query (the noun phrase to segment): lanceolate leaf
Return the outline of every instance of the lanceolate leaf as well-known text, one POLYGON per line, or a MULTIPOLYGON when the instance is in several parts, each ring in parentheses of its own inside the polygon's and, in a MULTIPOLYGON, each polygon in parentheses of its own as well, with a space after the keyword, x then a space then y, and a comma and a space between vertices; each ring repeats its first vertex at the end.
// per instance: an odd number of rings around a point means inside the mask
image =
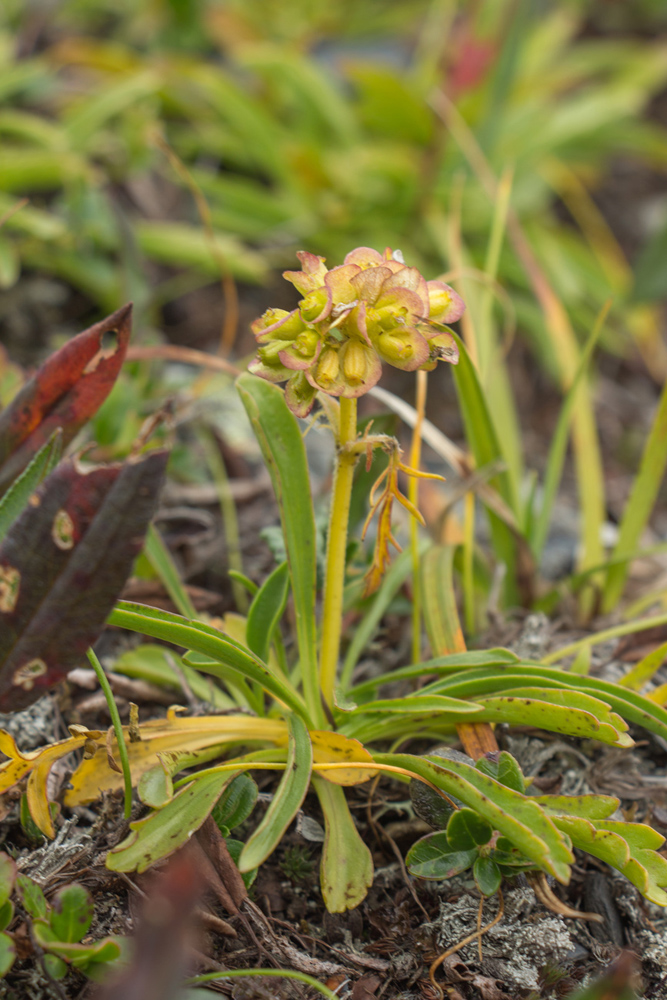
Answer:
POLYGON ((285 608, 289 587, 288 563, 281 563, 269 576, 253 599, 248 615, 246 631, 248 647, 263 661, 267 661, 274 631, 278 624, 285 608))
POLYGON ((293 713, 288 720, 289 740, 286 767, 278 787, 262 821, 246 843, 239 858, 239 871, 248 872, 262 864, 274 850, 303 802, 310 783, 313 755, 309 733, 302 719, 293 713))
POLYGON ((227 635, 212 627, 199 622, 189 621, 181 616, 140 604, 120 601, 109 617, 109 624, 127 628, 134 631, 180 645, 194 651, 211 657, 211 661, 197 668, 215 675, 217 662, 256 682, 268 692, 305 718, 306 710, 301 698, 286 680, 273 674, 267 665, 250 651, 227 635))
POLYGON ((0 711, 15 711, 35 700, 83 659, 86 650, 96 639, 142 545, 144 533, 154 511, 167 460, 166 451, 156 451, 141 460, 92 469, 88 473, 80 471, 74 461, 63 462, 40 487, 27 509, 12 526, 0 547, 0 711))
POLYGON ((4 491, 14 478, 26 467, 33 456, 60 426, 63 431, 63 445, 67 444, 100 406, 111 390, 124 360, 131 331, 131 308, 129 304, 70 340, 49 358, 19 392, 12 402, 0 415, 0 493, 4 491))
POLYGON ((356 907, 364 898, 373 880, 373 864, 371 852, 359 835, 342 788, 313 775, 313 785, 318 796, 325 821, 325 837, 320 871, 322 893, 327 909, 331 912, 341 912, 356 907))
POLYGON ((143 871, 159 860, 170 855, 187 841, 194 832, 204 823, 227 784, 237 776, 238 772, 214 772, 208 771, 178 792, 163 808, 150 814, 146 818, 130 824, 131 833, 123 842, 111 851, 107 857, 106 866, 113 871, 143 871))
POLYGON ((326 726, 317 679, 315 596, 316 586, 316 533, 306 455, 297 420, 287 407, 282 390, 275 385, 244 373, 238 379, 236 385, 252 425, 270 474, 280 510, 295 609, 296 627, 306 700, 313 723, 322 728, 326 726))
POLYGON ((3 540, 9 528, 27 505, 30 497, 44 479, 57 466, 62 450, 62 431, 58 428, 51 437, 35 456, 27 467, 13 483, 0 500, 0 543, 3 540))

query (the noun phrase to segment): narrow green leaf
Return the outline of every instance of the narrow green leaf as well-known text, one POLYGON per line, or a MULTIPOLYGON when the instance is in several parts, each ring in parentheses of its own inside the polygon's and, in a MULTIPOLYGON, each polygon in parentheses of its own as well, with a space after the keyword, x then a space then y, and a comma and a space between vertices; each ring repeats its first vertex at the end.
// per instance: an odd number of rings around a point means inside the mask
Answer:
POLYGON ((317 660, 315 599, 316 583, 316 533, 306 453, 297 420, 287 407, 282 390, 267 381, 246 373, 239 377, 236 384, 268 468, 280 509, 282 527, 285 540, 295 612, 300 661, 306 702, 313 722, 318 729, 326 726, 319 688, 317 660))
POLYGON ((444 831, 439 831, 422 838, 411 847, 406 857, 406 865, 410 874, 424 879, 445 880, 463 872, 471 866, 477 857, 477 849, 456 850, 451 846, 444 831))
POLYGON ((62 428, 57 428, 48 440, 36 454, 24 471, 14 481, 0 500, 0 542, 4 538, 9 528, 27 504, 31 495, 37 487, 55 467, 60 459, 62 451, 62 428))
POLYGON ((377 688, 400 680, 420 678, 434 674, 456 673, 465 668, 489 667, 498 664, 510 664, 519 662, 519 658, 509 650, 501 649, 491 649, 489 650, 469 650, 437 657, 433 659, 394 670, 354 686, 348 693, 351 699, 361 698, 374 692, 377 688))
POLYGON ((183 660, 176 652, 156 644, 143 643, 126 651, 114 662, 114 672, 135 678, 140 678, 160 687, 168 686, 181 691, 183 684, 179 671, 194 695, 199 699, 223 710, 237 707, 234 701, 225 694, 212 679, 204 677, 183 660))
POLYGON ((609 815, 613 814, 620 804, 618 799, 610 796, 594 795, 569 796, 565 795, 544 795, 534 797, 535 801, 539 803, 547 812, 583 818, 590 820, 606 819, 609 815))
POLYGON ((272 695, 285 703, 289 708, 307 718, 305 707, 299 695, 284 679, 274 676, 266 664, 239 643, 215 629, 200 622, 193 622, 174 614, 139 604, 120 601, 107 620, 111 624, 180 645, 212 658, 212 662, 201 668, 212 674, 216 674, 215 663, 217 662, 256 682, 272 695))
POLYGON ((453 545, 431 546, 424 556, 421 563, 421 587, 423 598, 423 612, 425 626, 432 651, 438 653, 451 653, 464 651, 465 645, 459 619, 453 584, 453 568, 454 546, 453 545))
POLYGON ((226 785, 236 776, 235 772, 206 772, 200 777, 195 776, 191 782, 183 788, 160 810, 152 812, 144 819, 130 823, 130 835, 107 855, 106 866, 113 871, 144 871, 157 861, 170 855, 186 842, 190 837, 205 821, 226 785))
POLYGON ((483 711, 483 705, 472 702, 435 694, 421 696, 418 692, 413 695, 394 699, 377 699, 359 706, 350 712, 345 712, 345 716, 362 714, 369 715, 384 713, 392 713, 423 714, 437 712, 447 712, 459 715, 471 715, 483 711))
MULTIPOLYGON (((633 746, 634 742, 626 733, 609 724, 599 722, 594 713, 577 708, 555 704, 553 700, 548 701, 518 695, 513 692, 509 695, 478 699, 479 704, 483 706, 480 712, 465 718, 470 722, 502 722, 512 725, 526 725, 581 738, 593 738, 613 746, 626 747, 633 746)), ((565 701, 569 699, 570 692, 564 692, 565 701)))
POLYGON ((180 614, 189 619, 197 619, 198 615, 182 582, 175 564, 170 553, 156 527, 151 522, 147 532, 144 551, 152 566, 180 614))
POLYGON ((618 685, 638 692, 645 684, 649 682, 664 663, 667 656, 667 643, 664 643, 650 652, 622 677, 617 681, 618 685))
POLYGON ((542 502, 532 535, 532 548, 537 561, 541 558, 551 524, 553 507, 561 480, 574 408, 578 400, 579 386, 586 372, 593 351, 598 339, 611 303, 607 303, 598 316, 589 337, 579 358, 576 371, 563 401, 549 451, 544 480, 542 502))
MULTIPOLYGON (((477 373, 463 342, 456 333, 452 333, 459 351, 459 363, 453 368, 455 385, 465 428, 467 440, 478 467, 493 463, 504 463, 504 457, 477 373)), ((493 511, 487 510, 495 554, 499 563, 504 563, 507 568, 504 590, 507 604, 520 604, 520 597, 516 576, 516 540, 509 528, 493 511)), ((498 474, 490 482, 508 506, 513 510, 513 500, 510 477, 506 471, 498 474)))
MULTIPOLYGON (((656 413, 642 456, 639 470, 634 480, 630 497, 626 505, 621 521, 618 540, 613 552, 615 558, 631 555, 637 548, 640 537, 646 526, 654 506, 667 464, 667 382, 665 382, 656 413)), ((602 610, 607 613, 614 609, 623 594, 629 564, 622 563, 609 568, 602 598, 602 610)))
POLYGON ((271 573, 255 596, 248 612, 246 635, 248 648, 267 663, 274 633, 285 609, 289 590, 289 580, 288 565, 285 561, 271 573))
POLYGON ((244 846, 239 862, 239 870, 243 872, 258 868, 275 849, 301 805, 309 787, 313 760, 312 746, 308 730, 302 719, 297 714, 291 714, 288 719, 289 742, 286 768, 276 791, 262 821, 244 846))

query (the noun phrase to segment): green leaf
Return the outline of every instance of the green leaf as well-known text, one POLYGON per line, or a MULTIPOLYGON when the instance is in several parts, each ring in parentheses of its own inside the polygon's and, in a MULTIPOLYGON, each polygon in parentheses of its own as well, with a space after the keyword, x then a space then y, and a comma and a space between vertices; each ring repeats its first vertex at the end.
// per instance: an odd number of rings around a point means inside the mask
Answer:
POLYGON ((60 941, 71 943, 79 943, 91 926, 94 913, 94 906, 92 898, 89 893, 82 885, 71 883, 60 889, 53 900, 51 905, 50 926, 60 941))
MULTIPOLYGON (((454 339, 459 350, 459 361, 453 370, 455 385, 468 443, 478 468, 492 463, 505 464, 504 457, 487 403, 485 394, 480 384, 476 370, 460 337, 452 332, 454 339)), ((488 514, 495 555, 498 562, 506 564, 507 570, 505 578, 505 600, 509 603, 521 603, 516 576, 517 552, 517 539, 508 526, 489 508, 488 514)), ((489 481, 509 507, 514 508, 510 477, 505 470, 489 481)))
POLYGON ((140 799, 144 804, 154 809, 160 809, 172 799, 174 790, 172 777, 161 763, 141 774, 137 787, 137 792, 140 799))
MULTIPOLYGON (((664 663, 667 656, 667 642, 652 650, 615 683, 634 691, 639 691, 645 684, 649 682, 664 663)), ((583 647, 589 650, 590 647, 583 647)))
POLYGON ((430 760, 406 754, 380 754, 372 754, 376 762, 399 766, 430 781, 447 794, 454 796, 486 819, 493 828, 505 836, 529 859, 566 885, 569 879, 573 856, 563 836, 541 807, 528 798, 482 774, 472 766, 454 761, 438 759, 438 764, 430 760))
POLYGON ((257 682, 260 686, 300 715, 306 716, 305 706, 296 691, 283 679, 272 674, 268 666, 249 650, 211 626, 198 622, 189 621, 177 615, 143 605, 119 601, 107 621, 111 624, 180 645, 213 659, 201 668, 215 675, 217 662, 234 671, 257 682))
MULTIPOLYGON (((513 725, 527 725, 582 738, 593 738, 613 746, 626 747, 633 746, 634 742, 621 728, 626 729, 623 719, 619 719, 619 728, 598 721, 594 713, 574 707, 556 704, 554 699, 544 700, 522 696, 513 692, 509 695, 477 699, 483 710, 465 720, 472 722, 501 722, 513 725)), ((564 701, 570 700, 570 692, 563 692, 564 701)), ((576 701, 575 692, 572 692, 571 701, 576 701)))
POLYGON ((316 642, 315 592, 316 588, 316 532, 307 459, 297 420, 287 407, 282 390, 269 382, 246 373, 237 378, 236 385, 256 436, 269 471, 280 510, 282 528, 286 546, 295 613, 301 672, 308 709, 316 728, 326 728, 319 687, 316 642))
POLYGON ((161 687, 167 686, 182 691, 182 681, 178 674, 180 670, 194 696, 223 710, 237 707, 235 703, 229 698, 211 678, 204 677, 181 658, 175 651, 156 644, 143 643, 123 653, 114 663, 114 671, 135 678, 140 678, 161 687))
POLYGON ((161 809, 150 814, 145 818, 130 824, 131 833, 123 842, 109 852, 105 865, 112 871, 135 871, 142 872, 159 860, 170 855, 187 841, 194 832, 204 823, 227 783, 235 777, 234 772, 212 772, 208 771, 183 788, 161 809))
POLYGON ((411 875, 426 879, 445 880, 463 872, 471 866, 477 857, 477 849, 457 850, 452 848, 444 831, 439 831, 422 838, 411 847, 406 857, 406 865, 411 875))
POLYGON ((484 705, 436 694, 430 694, 422 695, 418 692, 413 695, 392 699, 378 699, 365 703, 350 711, 344 712, 346 716, 362 714, 367 715, 382 713, 422 714, 447 712, 466 716, 481 713, 484 705))
POLYGON ((493 835, 493 829, 488 822, 471 809, 463 808, 454 812, 449 820, 446 831, 448 843, 454 851, 466 851, 487 844, 493 835))
POLYGON ((534 801, 538 802, 547 812, 584 818, 591 820, 606 819, 609 815, 613 814, 620 804, 619 800, 615 797, 600 795, 582 795, 578 796, 556 795, 534 796, 534 801))
POLYGON ((0 499, 0 542, 4 538, 10 526, 16 519, 27 504, 31 495, 58 463, 62 452, 62 428, 57 428, 48 440, 36 454, 24 471, 14 481, 7 491, 0 499))
POLYGON ((312 745, 307 727, 299 716, 293 714, 288 717, 288 729, 289 737, 286 767, 278 787, 262 821, 245 844, 239 860, 239 870, 243 872, 258 868, 275 849, 302 804, 309 786, 313 759, 312 745))
POLYGON ((19 874, 16 880, 17 888, 24 908, 30 917, 34 920, 45 919, 48 912, 48 906, 44 894, 39 886, 31 879, 27 875, 19 874))
POLYGON ((492 896, 499 889, 502 879, 502 875, 497 863, 489 857, 478 857, 474 863, 473 868, 473 876, 478 889, 485 896, 492 896))
POLYGON ((0 852, 0 906, 4 904, 10 897, 12 893, 17 874, 16 862, 4 852, 0 852))
MULTIPOLYGON (((620 523, 618 540, 612 554, 616 559, 632 554, 638 547, 639 541, 654 507, 667 465, 667 381, 664 386, 650 432, 644 448, 638 472, 634 479, 631 492, 620 523)), ((621 562, 609 568, 602 598, 602 612, 609 612, 615 608, 622 595, 628 571, 628 562, 621 562)))
POLYGON ((67 974, 68 970, 68 966, 63 960, 63 959, 53 954, 46 954, 43 959, 45 967, 52 978, 57 981, 63 979, 67 974))
POLYGON ((424 621, 430 645, 433 652, 445 653, 460 651, 465 645, 461 629, 453 583, 453 562, 455 547, 451 545, 430 546, 421 561, 421 589, 422 593, 424 621))
POLYGON ((0 931, 4 931, 10 924, 13 918, 15 910, 13 902, 8 899, 0 907, 0 931))
POLYGON ((288 566, 286 562, 278 566, 266 580, 254 598, 248 613, 246 635, 248 648, 267 663, 274 632, 278 625, 286 605, 289 589, 289 579, 288 566))
POLYGON ((224 791, 212 811, 212 816, 220 828, 225 827, 230 831, 241 825, 252 813, 258 797, 258 789, 254 780, 248 774, 239 774, 224 791))
POLYGON ((154 524, 150 524, 147 533, 144 548, 144 552, 177 609, 185 617, 191 619, 197 619, 198 615, 181 580, 176 566, 166 545, 154 524))
POLYGON ((0 978, 4 977, 11 968, 16 958, 16 947, 13 938, 9 935, 4 933, 0 933, 0 978))
POLYGON ((488 755, 482 757, 476 761, 475 766, 478 770, 504 785, 522 794, 525 790, 525 782, 520 766, 514 757, 506 751, 502 751, 498 754, 488 755))
POLYGON ((348 693, 351 699, 360 699, 372 693, 385 684, 390 684, 400 680, 420 678, 433 674, 444 675, 457 673, 465 668, 490 667, 500 664, 510 665, 519 662, 519 658, 509 650, 501 649, 491 649, 489 650, 470 650, 437 657, 433 659, 394 670, 354 686, 348 693))
POLYGON ((361 838, 353 819, 342 787, 313 775, 313 785, 318 796, 325 823, 325 836, 320 873, 322 895, 328 911, 334 913, 352 909, 361 903, 373 881, 373 862, 370 850, 361 838))

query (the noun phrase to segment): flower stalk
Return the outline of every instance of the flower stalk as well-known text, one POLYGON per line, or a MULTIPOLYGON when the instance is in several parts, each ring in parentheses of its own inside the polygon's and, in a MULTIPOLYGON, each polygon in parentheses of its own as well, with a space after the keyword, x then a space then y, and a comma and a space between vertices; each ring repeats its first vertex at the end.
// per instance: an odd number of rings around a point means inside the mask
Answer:
POLYGON ((340 401, 336 464, 329 523, 323 605, 322 634, 320 660, 320 683, 323 696, 329 707, 333 705, 336 674, 339 657, 342 626, 343 595, 345 578, 345 564, 350 504, 355 464, 358 456, 352 448, 346 447, 355 443, 357 432, 357 399, 342 397, 340 401))

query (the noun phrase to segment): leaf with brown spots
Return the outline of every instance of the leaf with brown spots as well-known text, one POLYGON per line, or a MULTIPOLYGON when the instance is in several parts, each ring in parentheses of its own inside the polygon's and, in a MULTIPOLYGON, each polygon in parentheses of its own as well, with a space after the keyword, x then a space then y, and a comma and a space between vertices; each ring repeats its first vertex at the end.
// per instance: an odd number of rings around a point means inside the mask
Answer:
POLYGON ((110 316, 74 337, 49 357, 0 415, 0 494, 5 491, 57 428, 63 429, 63 446, 67 445, 104 402, 115 382, 124 360, 131 332, 131 305, 127 305, 110 316))
POLYGON ((87 647, 95 641, 130 572, 155 506, 167 459, 166 451, 155 451, 140 460, 82 471, 74 460, 63 462, 42 484, 0 544, 0 712, 22 709, 59 681, 84 658, 87 647))

